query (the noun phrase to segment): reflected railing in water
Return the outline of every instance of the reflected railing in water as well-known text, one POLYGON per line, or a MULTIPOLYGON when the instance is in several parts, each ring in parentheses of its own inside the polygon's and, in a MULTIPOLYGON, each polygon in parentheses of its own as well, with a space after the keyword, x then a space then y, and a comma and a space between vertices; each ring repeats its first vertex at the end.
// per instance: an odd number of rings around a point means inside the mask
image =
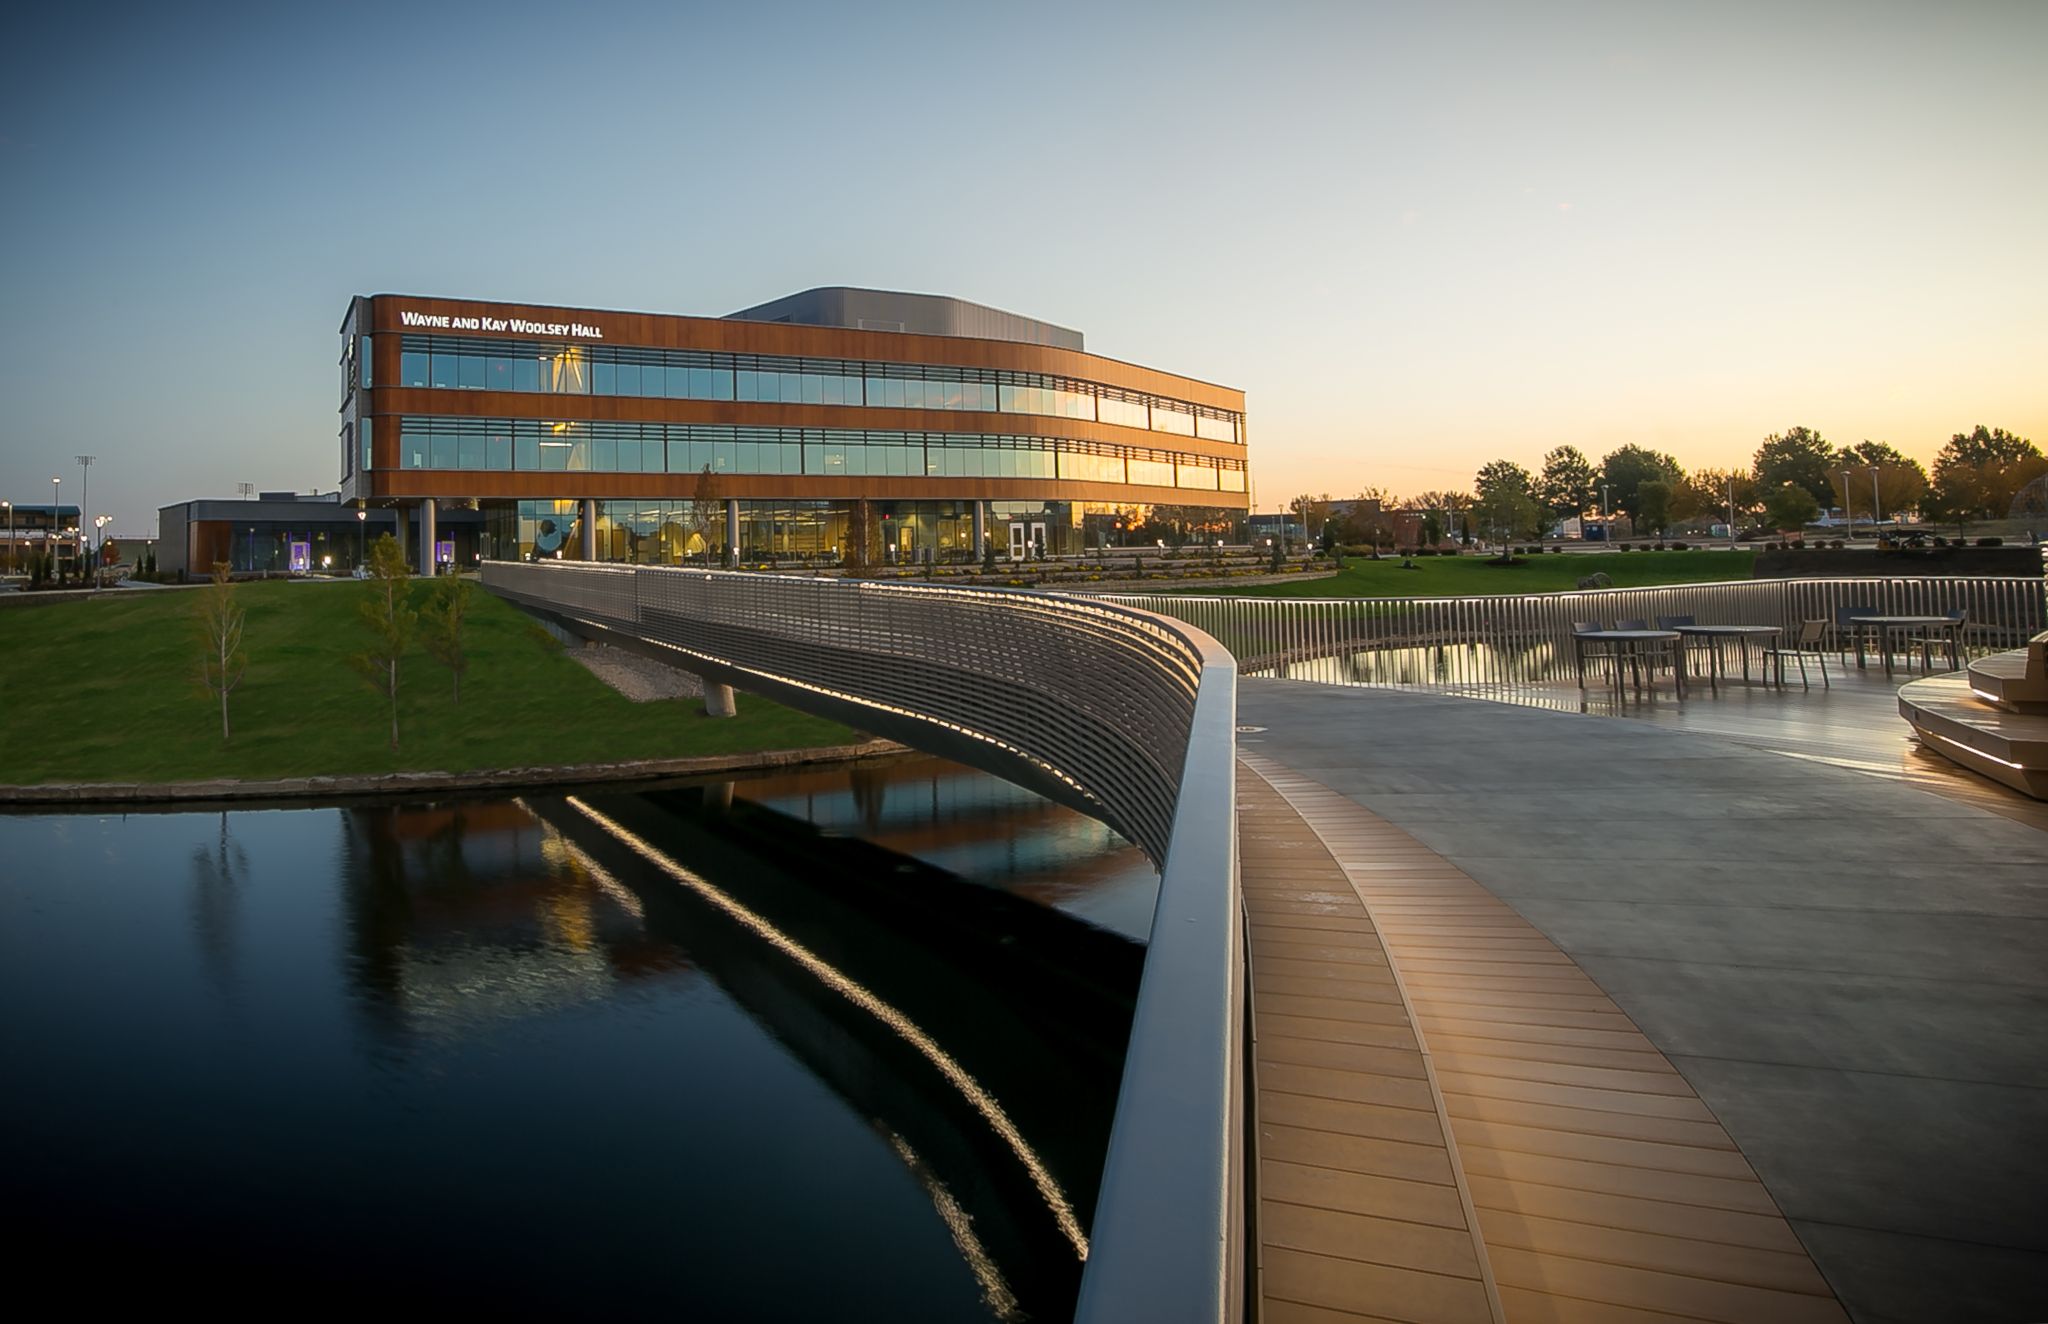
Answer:
POLYGON ((1836 621, 1838 612, 1861 608, 1874 615, 1966 615, 1961 634, 1963 650, 1975 654, 2015 647, 2044 627, 2044 580, 2019 577, 1873 577, 1760 580, 1457 598, 1278 599, 1163 595, 1109 595, 1104 600, 1173 617, 1206 631, 1239 658, 1241 672, 1339 684, 1433 689, 1471 685, 1534 685, 1575 680, 1574 622, 1692 616, 1700 624, 1775 624, 1790 638, 1802 620, 1836 621))

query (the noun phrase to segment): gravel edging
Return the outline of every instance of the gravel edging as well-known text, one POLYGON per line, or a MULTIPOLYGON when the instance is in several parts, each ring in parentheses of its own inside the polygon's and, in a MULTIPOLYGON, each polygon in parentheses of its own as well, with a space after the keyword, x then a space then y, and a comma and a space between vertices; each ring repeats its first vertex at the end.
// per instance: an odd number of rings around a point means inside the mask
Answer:
POLYGON ((363 795, 410 796, 434 792, 535 789, 551 786, 643 781, 731 772, 752 772, 861 760, 907 752, 907 746, 879 738, 861 744, 621 762, 533 766, 458 773, 432 771, 342 775, 247 781, 229 778, 165 783, 56 783, 40 785, 0 785, 0 805, 52 805, 75 806, 211 801, 300 799, 363 795))

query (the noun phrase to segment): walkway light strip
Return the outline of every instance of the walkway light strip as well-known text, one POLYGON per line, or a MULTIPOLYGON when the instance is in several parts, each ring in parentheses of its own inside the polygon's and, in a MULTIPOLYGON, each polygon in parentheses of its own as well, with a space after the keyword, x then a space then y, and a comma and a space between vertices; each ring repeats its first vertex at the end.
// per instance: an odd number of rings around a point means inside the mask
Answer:
MULTIPOLYGON (((1082 1261, 1088 1257, 1088 1242, 1062 1189, 999 1104, 961 1065, 904 1014, 776 928, 771 922, 671 858, 647 841, 573 795, 564 801, 627 847, 677 881, 685 885, 803 967, 824 984, 878 1020, 928 1059, 986 1120, 1024 1166, 1059 1227, 1082 1261)), ((609 877, 603 866, 565 837, 565 843, 597 877, 609 877)))

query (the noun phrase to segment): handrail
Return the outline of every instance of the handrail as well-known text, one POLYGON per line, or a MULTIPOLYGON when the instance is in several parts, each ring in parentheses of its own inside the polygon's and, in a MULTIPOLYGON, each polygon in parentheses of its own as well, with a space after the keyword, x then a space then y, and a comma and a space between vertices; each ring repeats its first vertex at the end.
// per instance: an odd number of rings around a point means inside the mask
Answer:
POLYGON ((1692 614, 1700 624, 1773 624, 1793 633, 1803 619, 1835 621, 1844 610, 1864 606, 1875 614, 1936 615, 1967 611, 1961 643, 1972 652, 2013 647, 2044 625, 2044 582, 2032 577, 1845 577, 1775 579, 1434 598, 1307 599, 1113 594, 1099 599, 1173 617, 1201 628, 1233 651, 1244 674, 1270 672, 1334 684, 1425 688, 1536 683, 1572 679, 1577 665, 1571 639, 1575 621, 1692 614))
POLYGON ((1241 1318, 1248 1280, 1245 1235, 1244 944, 1235 816, 1235 659, 1203 630, 1138 608, 1051 594, 605 564, 484 562, 487 589, 584 633, 654 652, 687 669, 999 774, 1081 807, 1132 839, 1161 867, 1160 889, 1082 1278, 1077 1319, 1231 1321, 1241 1318))

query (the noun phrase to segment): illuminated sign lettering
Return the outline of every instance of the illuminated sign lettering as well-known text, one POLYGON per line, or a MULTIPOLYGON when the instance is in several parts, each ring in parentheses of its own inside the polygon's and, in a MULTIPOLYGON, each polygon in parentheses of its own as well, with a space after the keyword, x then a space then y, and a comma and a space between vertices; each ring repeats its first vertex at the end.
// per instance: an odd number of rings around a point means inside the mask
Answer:
POLYGON ((508 332, 516 334, 600 340, 604 338, 600 328, 578 322, 546 323, 521 319, 422 313, 411 310, 400 310, 401 326, 461 331, 508 332))

